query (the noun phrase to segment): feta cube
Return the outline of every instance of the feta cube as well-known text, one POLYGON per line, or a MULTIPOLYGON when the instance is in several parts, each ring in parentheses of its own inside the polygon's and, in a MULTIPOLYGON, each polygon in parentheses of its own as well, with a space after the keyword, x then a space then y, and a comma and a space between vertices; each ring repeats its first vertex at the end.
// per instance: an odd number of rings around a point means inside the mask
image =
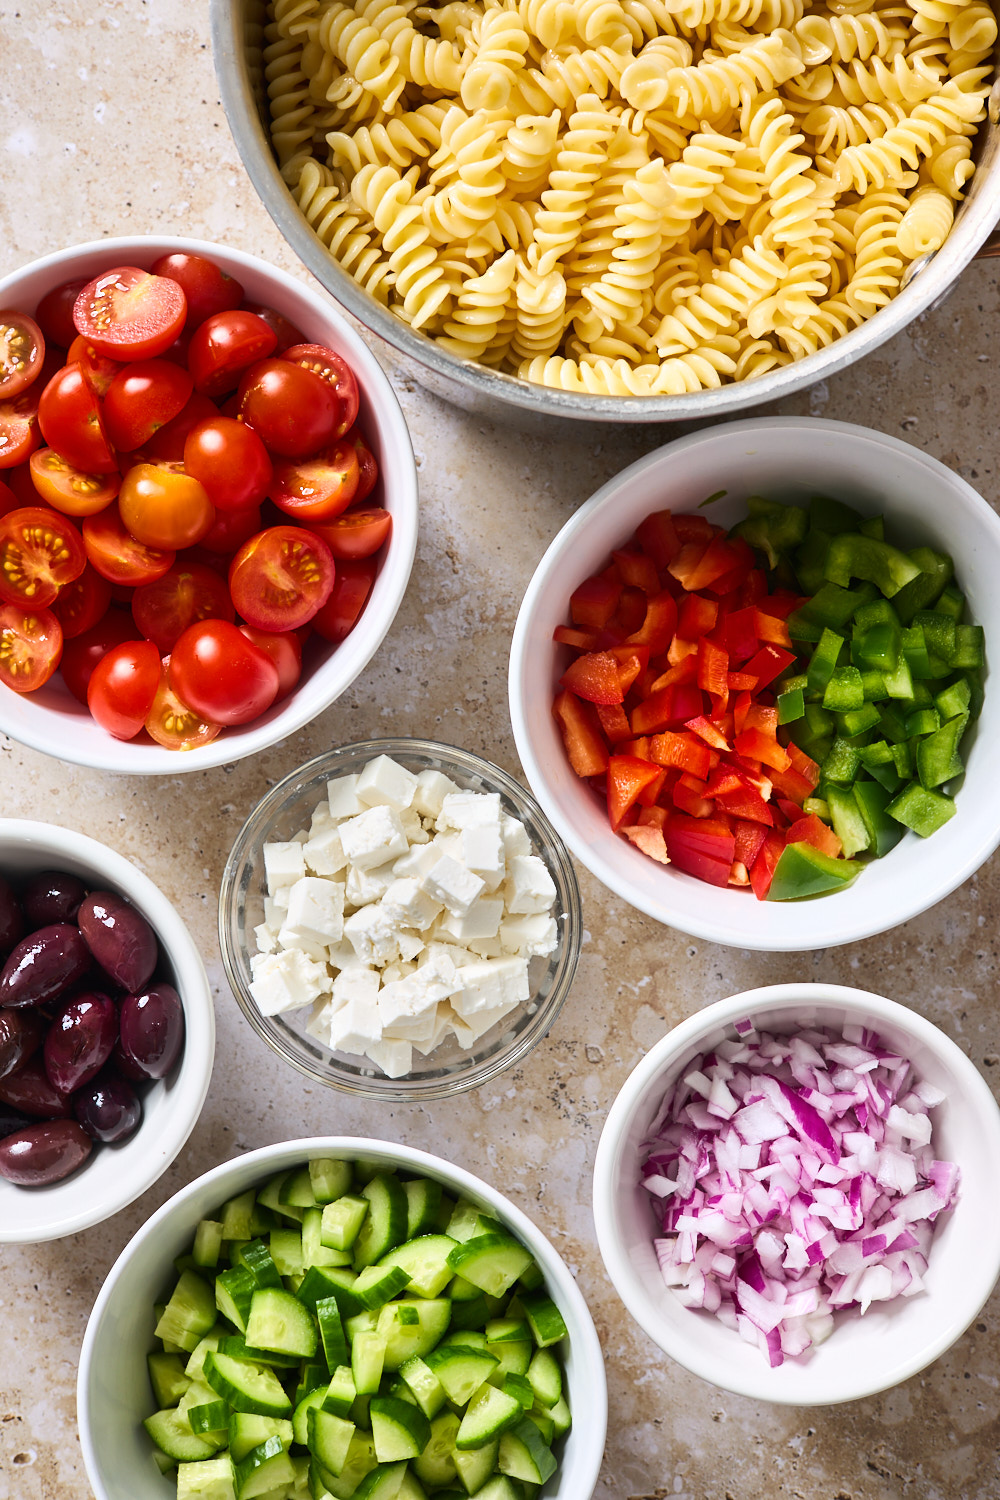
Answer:
POLYGON ((504 952, 526 957, 547 956, 558 947, 558 930, 556 920, 546 913, 508 916, 500 923, 499 938, 504 952))
POLYGON ((427 832, 419 815, 410 807, 400 812, 400 820, 405 833, 411 844, 424 844, 429 842, 431 835, 427 832))
POLYGON ((531 846, 530 839, 523 823, 504 812, 501 817, 501 826, 506 858, 510 859, 516 856, 525 856, 531 854, 531 846))
POLYGON ((364 806, 356 795, 358 776, 353 774, 330 781, 327 785, 327 796, 329 812, 332 819, 337 821, 353 817, 364 811, 364 806))
POLYGON ((332 986, 332 997, 335 1007, 339 1008, 353 1000, 361 1000, 376 1004, 380 983, 380 975, 375 968, 358 966, 350 969, 343 970, 334 978, 332 986))
POLYGON ((397 812, 391 808, 379 805, 366 810, 340 824, 340 833, 343 849, 351 864, 364 869, 377 867, 405 853, 409 846, 397 812))
POLYGON ((359 801, 366 806, 385 806, 400 810, 411 807, 417 784, 417 776, 387 756, 381 754, 367 764, 357 778, 355 793, 359 801))
POLYGON ((347 857, 344 852, 338 828, 331 821, 314 829, 310 838, 303 847, 303 851, 306 867, 317 875, 331 877, 339 874, 347 864, 347 857))
POLYGON ((481 878, 468 869, 455 858, 448 854, 441 856, 421 881, 423 889, 431 898, 440 902, 457 915, 465 914, 485 889, 485 885, 481 878))
POLYGON ((365 1055, 379 1067, 390 1078, 397 1078, 407 1075, 412 1069, 412 1047, 408 1042, 397 1040, 370 1043, 365 1050, 365 1055))
POLYGON ((413 878, 419 881, 424 874, 429 870, 440 856, 440 851, 429 841, 421 845, 412 846, 393 863, 393 873, 403 879, 413 878))
POLYGON ((416 786, 412 806, 422 817, 436 819, 441 810, 445 796, 458 791, 457 785, 439 770, 427 769, 417 775, 416 786))
POLYGON ((420 932, 427 930, 442 910, 442 904, 427 893, 415 877, 394 879, 383 894, 381 903, 384 910, 397 925, 414 928, 420 932))
POLYGON ((520 914, 534 914, 548 911, 556 897, 556 888, 542 859, 534 855, 514 856, 509 863, 507 880, 504 887, 508 912, 513 915, 520 914))
POLYGON ((372 1000, 356 998, 349 1001, 333 1014, 330 1026, 330 1048, 351 1053, 365 1053, 369 1046, 382 1041, 382 1031, 376 1003, 372 1000))
POLYGON ((506 858, 500 822, 479 825, 462 830, 462 858, 465 865, 480 877, 488 890, 495 891, 506 876, 506 858))
POLYGON ((271 954, 277 951, 278 944, 277 933, 265 921, 254 928, 254 934, 258 952, 262 954, 271 954))
POLYGON ((420 968, 432 963, 443 976, 451 975, 454 970, 475 961, 475 956, 461 945, 431 939, 419 961, 420 968), (447 964, 453 966, 449 970, 447 964))
POLYGON ((476 955, 482 958, 498 958, 503 956, 503 950, 498 938, 472 938, 468 940, 468 948, 476 955))
POLYGON ((412 976, 383 985, 378 995, 378 1011, 384 1037, 411 1040, 428 1040, 435 1029, 437 1001, 433 996, 433 985, 426 982, 418 969, 412 976))
POLYGON ((443 1013, 451 1010, 446 1002, 438 1005, 435 1012, 435 1024, 433 1033, 428 1039, 412 1042, 413 1049, 424 1056, 434 1051, 442 1042, 450 1029, 448 1015, 443 1013))
POLYGON ((311 1015, 305 1026, 306 1032, 319 1040, 325 1045, 329 1045, 330 1025, 335 1007, 331 999, 324 998, 315 1002, 311 1015))
POLYGON ((417 933, 406 929, 400 929, 398 933, 398 939, 401 957, 404 962, 409 962, 415 959, 424 949, 424 941, 417 933))
POLYGON ((279 914, 278 925, 280 926, 284 919, 284 914, 287 910, 290 889, 292 885, 283 885, 276 888, 272 897, 273 907, 275 911, 279 914))
POLYGON ((274 1016, 309 1004, 330 991, 331 982, 325 965, 315 962, 299 949, 291 949, 274 954, 256 955, 251 959, 252 981, 249 987, 255 1002, 263 1015, 274 1016))
POLYGON ((263 846, 265 874, 269 893, 273 896, 277 889, 284 886, 290 886, 305 875, 305 863, 302 844, 293 841, 268 843, 263 846))
POLYGON ((345 898, 352 907, 360 907, 379 900, 390 886, 394 877, 391 863, 368 870, 355 865, 349 867, 346 883, 345 898))
POLYGON ((343 970, 363 966, 351 942, 346 938, 339 943, 331 946, 327 951, 327 960, 332 969, 343 970))
POLYGON ((296 932, 284 926, 278 932, 278 947, 281 951, 298 949, 315 962, 326 965, 327 950, 322 941, 308 936, 301 936, 296 932))
POLYGON ((503 898, 482 897, 474 902, 466 912, 460 915, 450 911, 445 912, 437 925, 436 935, 445 935, 466 946, 473 940, 496 937, 504 909, 503 898))
POLYGON ((501 815, 500 797, 498 793, 480 793, 456 791, 445 796, 438 818, 438 828, 453 828, 462 830, 487 824, 499 824, 501 815))
POLYGON ((458 1015, 465 1019, 478 1012, 494 1009, 504 1006, 512 1007, 528 999, 530 990, 526 960, 513 956, 501 958, 485 958, 464 967, 459 972, 462 988, 450 997, 452 1006, 458 1015))
POLYGON ((282 931, 315 941, 328 947, 341 941, 343 936, 344 886, 338 882, 315 876, 305 876, 290 888, 287 912, 282 931))
POLYGON ((399 955, 398 937, 396 926, 377 903, 363 907, 349 916, 344 922, 344 933, 353 946, 358 957, 366 964, 383 964, 394 961, 399 955))
POLYGON ((471 1015, 461 1018, 461 1022, 465 1029, 467 1035, 471 1032, 471 1039, 466 1042, 467 1046, 478 1040, 499 1022, 505 1019, 516 1006, 505 1004, 490 1010, 476 1012, 471 1015))
POLYGON ((381 972, 381 982, 383 986, 404 978, 416 971, 416 963, 401 958, 398 962, 387 965, 381 972))

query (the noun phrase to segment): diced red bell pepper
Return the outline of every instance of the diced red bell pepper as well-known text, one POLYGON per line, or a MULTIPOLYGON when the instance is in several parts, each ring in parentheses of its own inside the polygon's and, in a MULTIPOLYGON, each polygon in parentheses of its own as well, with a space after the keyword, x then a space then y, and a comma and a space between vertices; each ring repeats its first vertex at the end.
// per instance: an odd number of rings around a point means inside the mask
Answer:
POLYGON ((779 647, 767 644, 745 664, 745 672, 756 676, 758 689, 766 687, 796 660, 794 654, 779 647))
POLYGON ((621 631, 625 639, 638 631, 645 619, 647 611, 647 597, 642 590, 632 586, 625 586, 622 590, 618 605, 608 625, 621 631))
POLYGON ((569 666, 560 681, 562 687, 595 704, 620 704, 625 700, 619 675, 619 664, 615 657, 607 652, 591 652, 580 656, 569 666))
POLYGON ((668 650, 677 627, 678 610, 673 596, 665 591, 649 595, 644 618, 641 625, 628 636, 627 644, 641 644, 648 647, 651 655, 658 655, 668 650))
POLYGON ((772 832, 767 835, 754 863, 749 872, 751 885, 757 899, 762 901, 766 899, 777 864, 785 845, 785 839, 783 834, 772 832))
POLYGON ((595 706, 564 690, 555 698, 553 712, 559 725, 572 769, 580 778, 601 775, 607 768, 609 756, 595 706))
POLYGON ((639 759, 649 761, 650 738, 646 736, 641 736, 623 742, 615 746, 615 753, 622 755, 632 755, 639 759))
POLYGON ((679 556, 670 563, 668 571, 687 591, 696 591, 707 588, 740 567, 743 561, 742 556, 723 534, 719 533, 712 538, 707 547, 698 554, 696 542, 685 546, 679 556))
POLYGON ((720 529, 698 512, 684 512, 673 515, 673 522, 676 533, 682 544, 696 541, 707 545, 720 529))
POLYGON ((682 544, 673 518, 669 510, 649 514, 637 527, 635 535, 642 548, 658 569, 665 570, 672 559, 680 552, 682 544))
POLYGON ((598 575, 587 579, 570 596, 570 615, 574 624, 594 629, 602 628, 610 622, 618 605, 622 590, 621 583, 613 581, 605 576, 598 575))
POLYGON ((697 650, 687 653, 680 661, 673 664, 652 683, 651 691, 659 691, 666 687, 677 684, 695 683, 697 675, 697 650))
POLYGON ((656 827, 640 824, 628 827, 623 830, 628 839, 643 853, 665 866, 669 862, 663 830, 656 827))
POLYGON ((674 686, 667 686, 638 703, 632 711, 630 722, 633 735, 647 735, 667 728, 676 718, 674 711, 674 701, 677 690, 674 686))
POLYGON ((674 638, 670 645, 668 652, 668 662, 672 665, 677 665, 688 657, 695 657, 694 668, 691 680, 697 676, 697 641, 684 639, 678 634, 674 638))
POLYGON ((746 788, 746 784, 734 768, 724 760, 717 768, 712 771, 707 783, 706 794, 711 797, 717 797, 722 794, 746 788))
POLYGON ((668 779, 669 771, 660 767, 654 780, 650 781, 638 794, 637 802, 643 807, 651 807, 657 805, 668 779))
POLYGON ((597 712, 602 730, 609 744, 616 746, 620 743, 631 738, 632 733, 628 718, 623 708, 619 703, 612 705, 597 705, 597 712))
POLYGON ((681 773, 672 790, 672 801, 676 810, 699 820, 709 818, 716 810, 714 801, 705 795, 705 783, 687 773, 681 773))
POLYGON ((728 685, 731 692, 746 692, 751 693, 756 690, 758 683, 756 676, 747 672, 729 672, 728 677, 728 685))
POLYGON ((716 794, 717 805, 724 811, 737 818, 753 821, 769 827, 773 827, 774 821, 772 810, 757 792, 746 786, 742 786, 737 790, 716 794))
POLYGON ((685 727, 694 733, 713 749, 723 752, 727 752, 732 748, 716 722, 707 718, 702 714, 686 722, 685 727))
POLYGON ((597 631, 580 629, 564 626, 557 626, 553 633, 553 640, 582 651, 590 651, 598 648, 600 637, 597 631))
POLYGON ((667 731, 653 736, 650 746, 650 758, 660 765, 677 768, 692 775, 705 782, 711 771, 711 750, 695 736, 687 732, 677 733, 667 731))
POLYGON ((786 620, 793 611, 803 606, 807 601, 806 597, 796 595, 787 590, 777 590, 766 597, 766 612, 771 616, 786 620))
POLYGON ((653 826, 663 831, 666 827, 669 816, 669 810, 660 803, 650 806, 643 806, 639 814, 638 822, 640 826, 653 826))
POLYGON ((802 818, 802 807, 779 793, 774 800, 774 805, 780 815, 784 817, 787 823, 794 823, 802 818))
POLYGON ((815 785, 792 765, 784 770, 772 769, 771 778, 775 791, 790 801, 800 806, 806 798, 812 795, 815 785))
POLYGON ((682 641, 697 641, 715 628, 718 615, 718 607, 716 603, 699 595, 689 593, 682 599, 677 618, 677 634, 682 641))
POLYGON ((757 729, 770 738, 777 738, 778 716, 776 708, 758 702, 751 704, 745 716, 743 725, 743 729, 757 729))
POLYGON ((651 558, 641 552, 625 550, 613 551, 612 556, 618 568, 625 585, 639 588, 648 595, 652 595, 660 591, 660 582, 656 566, 651 558))
POLYGON ((693 683, 677 684, 674 690, 674 697, 673 710, 677 721, 683 723, 702 714, 705 708, 703 693, 693 683))
POLYGON ((702 638, 699 644, 697 681, 700 689, 709 693, 714 700, 720 700, 722 709, 725 708, 728 698, 728 671, 729 659, 727 653, 711 643, 708 639, 702 638))
POLYGON ((741 588, 753 566, 753 552, 741 538, 729 538, 728 542, 732 559, 731 565, 726 572, 704 585, 708 591, 719 596, 735 593, 741 588))
POLYGON ((747 716, 752 706, 752 700, 750 691, 745 690, 738 693, 734 706, 734 726, 738 735, 745 727, 747 716))
POLYGON ((690 818, 676 813, 667 823, 666 838, 668 857, 679 870, 718 886, 727 885, 735 849, 735 838, 727 825, 718 820, 690 818))
POLYGON ((760 569, 754 568, 750 572, 740 590, 740 607, 746 607, 757 604, 767 596, 767 584, 764 574, 760 569))
POLYGON ((770 614, 757 607, 754 612, 756 619, 756 630, 758 639, 762 642, 785 648, 791 648, 791 639, 786 621, 770 614))
POLYGON ((774 739, 757 729, 746 728, 735 736, 735 749, 739 754, 759 761, 777 771, 786 771, 790 765, 790 761, 787 751, 774 739))
POLYGON ((753 606, 734 611, 727 616, 725 623, 727 646, 731 659, 735 662, 744 662, 754 655, 758 648, 758 639, 756 631, 757 609, 753 606))
POLYGON ((735 840, 735 859, 743 863, 749 872, 767 836, 767 828, 760 823, 742 820, 734 820, 733 829, 735 840))
POLYGON ((842 842, 836 833, 815 814, 811 814, 793 821, 786 835, 786 843, 806 842, 833 858, 839 857, 843 849, 842 842))
POLYGON ((641 791, 659 776, 659 767, 629 755, 611 755, 607 769, 607 806, 612 827, 616 832, 641 791))
POLYGON ((789 742, 787 749, 792 766, 809 784, 811 790, 817 786, 820 779, 820 766, 793 742, 789 742))
POLYGON ((618 675, 624 698, 648 662, 648 650, 644 647, 617 646, 610 649, 609 654, 618 662, 618 675))

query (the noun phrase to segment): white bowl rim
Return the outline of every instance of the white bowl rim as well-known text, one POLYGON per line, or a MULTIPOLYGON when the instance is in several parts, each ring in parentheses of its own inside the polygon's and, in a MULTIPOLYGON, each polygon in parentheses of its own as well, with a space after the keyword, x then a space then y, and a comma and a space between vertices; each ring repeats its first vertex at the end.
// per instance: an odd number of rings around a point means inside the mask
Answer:
MULTIPOLYGON (((557 1281, 560 1295, 571 1307, 580 1331, 573 1339, 594 1380, 594 1410, 588 1413, 588 1423, 574 1426, 582 1454, 576 1462, 592 1471, 596 1485, 605 1445, 607 1421, 607 1386, 603 1353, 589 1308, 570 1270, 542 1230, 524 1212, 482 1178, 429 1152, 386 1140, 352 1136, 323 1135, 273 1143, 216 1165, 180 1189, 146 1221, 122 1250, 107 1275, 90 1314, 80 1353, 77 1386, 78 1428, 87 1475, 97 1494, 100 1469, 91 1439, 89 1373, 99 1326, 115 1292, 118 1278, 137 1247, 154 1236, 165 1221, 209 1183, 223 1180, 235 1168, 258 1162, 263 1173, 276 1157, 305 1158, 327 1155, 368 1158, 382 1154, 395 1158, 405 1170, 422 1171, 437 1178, 446 1177, 466 1195, 491 1202, 530 1249, 542 1259, 546 1275, 557 1281)), ((590 1500, 589 1495, 581 1495, 572 1500, 590 1500)))
MULTIPOLYGON (((562 526, 539 561, 523 596, 512 636, 509 660, 508 699, 515 744, 529 787, 573 853, 600 882, 634 908, 657 921, 701 939, 747 950, 797 952, 814 946, 811 933, 802 941, 773 934, 755 941, 752 934, 715 917, 670 913, 668 900, 647 899, 640 890, 622 893, 618 879, 597 848, 588 843, 549 791, 543 767, 528 734, 524 707, 527 676, 532 669, 529 621, 537 601, 550 586, 550 574, 602 506, 615 493, 671 455, 711 443, 721 434, 765 437, 775 431, 818 431, 864 440, 887 447, 936 476, 947 475, 949 483, 957 487, 993 533, 1000 552, 1000 517, 971 485, 939 460, 894 436, 856 424, 826 419, 776 416, 721 423, 662 445, 609 479, 562 526)), ((834 947, 872 937, 897 926, 940 902, 974 874, 1000 845, 1000 819, 994 829, 985 824, 967 844, 963 858, 943 869, 937 882, 924 888, 917 904, 908 901, 886 921, 875 902, 853 924, 838 931, 825 931, 815 946, 834 947)))
POLYGON ((993 1268, 970 1276, 958 1291, 957 1308, 948 1326, 916 1359, 893 1371, 889 1378, 870 1376, 849 1394, 833 1388, 804 1400, 800 1395, 770 1395, 763 1389, 769 1371, 762 1359, 759 1380, 743 1380, 734 1369, 722 1380, 716 1362, 703 1356, 695 1339, 684 1345, 682 1352, 664 1347, 646 1325, 646 1309, 635 1289, 636 1278, 614 1230, 616 1207, 611 1185, 622 1143, 637 1103, 668 1062, 709 1033, 762 1009, 791 1011, 800 1006, 831 1004, 855 1009, 877 1029, 879 1021, 897 1025, 948 1063, 962 1079, 963 1093, 970 1099, 984 1132, 992 1139, 992 1158, 1000 1161, 1000 1106, 974 1063, 949 1036, 933 1023, 901 1003, 875 993, 837 984, 806 982, 760 986, 714 1002, 672 1027, 637 1063, 614 1100, 603 1127, 595 1159, 593 1186, 594 1214, 598 1243, 609 1279, 635 1321, 668 1356, 708 1382, 738 1394, 780 1405, 833 1405, 868 1397, 902 1382, 931 1364, 962 1335, 987 1301, 1000 1275, 1000 1243, 993 1268))
POLYGON ((157 934, 177 972, 177 987, 184 1003, 185 1041, 178 1080, 183 1079, 185 1107, 171 1110, 168 1126, 158 1135, 159 1151, 148 1158, 153 1170, 138 1177, 123 1171, 118 1179, 118 1191, 108 1199, 67 1214, 28 1236, 14 1225, 0 1222, 0 1244, 40 1243, 80 1232, 106 1220, 138 1198, 155 1183, 180 1152, 197 1123, 206 1100, 212 1074, 215 1049, 215 1014, 209 982, 203 961, 188 930, 171 902, 146 874, 123 855, 87 835, 34 820, 0 819, 0 850, 5 840, 36 850, 45 857, 66 855, 91 865, 146 912, 155 908, 157 934))
MULTIPOLYGON (((68 267, 77 259, 100 253, 110 266, 126 257, 178 251, 226 261, 227 269, 236 267, 277 281, 305 301, 316 314, 332 323, 387 431, 387 445, 408 458, 398 512, 393 511, 393 538, 375 585, 386 614, 376 623, 376 615, 367 610, 369 630, 359 633, 349 654, 351 675, 336 696, 346 691, 365 669, 392 626, 405 594, 416 553, 418 521, 418 486, 410 435, 396 394, 385 371, 332 297, 283 269, 235 247, 177 235, 140 234, 88 241, 31 260, 0 279, 0 302, 28 276, 68 267)), ((238 737, 224 733, 208 744, 183 753, 145 744, 130 763, 113 766, 69 735, 55 748, 52 737, 29 724, 18 724, 16 732, 0 722, 0 728, 22 743, 47 755, 93 769, 131 775, 164 775, 205 770, 241 760, 281 743, 329 708, 336 699, 316 702, 296 688, 285 702, 277 716, 256 728, 241 727, 238 737)), ((123 754, 128 747, 111 740, 123 754)))

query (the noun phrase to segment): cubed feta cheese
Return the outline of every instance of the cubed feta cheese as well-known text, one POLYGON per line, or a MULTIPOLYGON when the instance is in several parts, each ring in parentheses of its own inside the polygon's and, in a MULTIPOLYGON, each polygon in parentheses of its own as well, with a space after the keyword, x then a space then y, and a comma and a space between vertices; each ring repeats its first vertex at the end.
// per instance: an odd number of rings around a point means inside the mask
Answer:
POLYGON ((254 956, 251 960, 252 979, 249 989, 262 1014, 272 1016, 307 1005, 331 990, 331 982, 325 965, 315 962, 299 949, 291 949, 274 954, 254 956))
POLYGON ((328 963, 333 969, 341 970, 363 966, 351 942, 345 938, 339 943, 330 947, 327 952, 328 963))
POLYGON ((479 793, 458 791, 449 794, 444 798, 438 818, 438 827, 464 829, 490 824, 499 824, 501 815, 500 797, 498 793, 479 793))
POLYGON ((362 998, 356 998, 349 1001, 332 1015, 330 1029, 330 1044, 333 1049, 354 1053, 364 1053, 369 1045, 382 1041, 382 1030, 375 1001, 362 998))
POLYGON ((418 933, 408 929, 400 929, 398 933, 398 939, 401 957, 404 963, 414 960, 423 950, 425 945, 423 940, 418 933))
POLYGON ((513 914, 532 914, 548 911, 556 897, 556 888, 542 859, 534 855, 514 856, 509 863, 505 891, 508 913, 513 914))
POLYGON ((499 929, 499 938, 504 951, 526 957, 546 956, 554 951, 558 945, 558 930, 556 920, 546 913, 506 917, 501 923, 499 929))
POLYGON ((409 846, 397 812, 387 806, 375 806, 340 824, 340 833, 343 849, 350 863, 360 868, 374 868, 405 853, 409 846))
POLYGON ((426 1040, 416 1041, 412 1044, 414 1050, 425 1056, 434 1051, 442 1042, 450 1029, 448 1016, 442 1012, 451 1011, 446 1002, 438 1005, 435 1014, 435 1024, 433 1034, 426 1040))
POLYGON ((306 1032, 319 1040, 325 1045, 329 1045, 330 1024, 335 1007, 333 1001, 326 997, 315 1002, 311 1015, 305 1026, 306 1032))
MULTIPOLYGON (((287 909, 287 899, 284 905, 279 906, 273 897, 265 897, 263 902, 264 914, 264 924, 267 928, 276 933, 283 924, 285 913, 287 909)), ((283 888, 286 892, 289 888, 283 888)))
MULTIPOLYGON (((416 971, 417 966, 415 962, 405 960, 401 958, 398 962, 387 965, 381 972, 381 980, 383 986, 406 977, 416 971)), ((400 934, 401 939, 404 934, 400 934)))
POLYGON ((427 893, 415 877, 394 879, 382 896, 382 907, 394 922, 401 926, 411 927, 422 933, 429 927, 442 910, 442 904, 427 893))
POLYGON ((440 857, 431 869, 424 875, 421 883, 424 890, 431 898, 440 902, 455 914, 463 915, 486 888, 482 879, 469 870, 454 857, 446 854, 440 857))
POLYGON ((394 879, 392 863, 367 870, 355 865, 349 867, 346 883, 345 898, 352 907, 359 907, 380 900, 394 879))
POLYGON ((425 844, 429 841, 431 836, 426 830, 420 817, 413 808, 400 811, 400 820, 405 833, 411 845, 416 844, 425 844))
POLYGON ((365 1055, 372 1061, 390 1078, 398 1078, 407 1075, 412 1069, 412 1046, 407 1042, 400 1040, 387 1040, 370 1043, 365 1050, 365 1055))
POLYGON ((375 968, 360 966, 340 971, 332 982, 332 997, 336 1009, 354 1000, 366 1001, 375 1004, 380 986, 380 974, 375 968))
POLYGON ((393 863, 393 873, 402 879, 413 878, 419 880, 433 865, 440 856, 440 852, 431 842, 412 846, 393 863))
POLYGON ((499 1022, 505 1019, 516 1006, 504 1004, 491 1010, 479 1011, 461 1018, 463 1025, 471 1035, 471 1041, 465 1044, 477 1041, 499 1022))
POLYGON ((378 1012, 384 1036, 415 1040, 427 1040, 434 1032, 437 1001, 433 994, 433 985, 426 982, 418 969, 414 974, 382 986, 378 996, 378 1012))
POLYGON ((381 755, 368 762, 358 777, 355 788, 356 797, 366 806, 385 806, 400 810, 411 806, 417 783, 417 776, 387 756, 381 755))
POLYGON ((498 822, 479 825, 462 830, 462 858, 465 865, 480 877, 489 891, 496 890, 506 875, 506 858, 500 824, 498 822))
POLYGON ((344 922, 344 933, 353 946, 358 956, 364 963, 383 965, 398 958, 399 952, 397 928, 378 903, 363 907, 350 915, 344 922))
POLYGON ((482 897, 473 903, 467 911, 460 915, 448 910, 442 915, 435 930, 435 935, 446 935, 461 944, 468 944, 473 940, 496 937, 504 909, 503 898, 482 897))
POLYGON ((439 770, 427 769, 419 773, 412 805, 417 812, 425 818, 436 819, 441 810, 444 799, 447 795, 458 791, 457 785, 439 770))
POLYGON ((516 856, 525 856, 531 854, 531 846, 530 839, 523 823, 504 812, 501 817, 501 826, 506 858, 510 859, 516 856))
POLYGON ((332 818, 336 821, 354 817, 364 811, 364 806, 356 795, 358 775, 352 774, 330 781, 327 785, 327 796, 329 812, 332 818))
POLYGON ((330 821, 316 828, 303 848, 306 867, 318 875, 331 877, 340 873, 347 864, 347 857, 344 852, 338 828, 330 821))
POLYGON ((276 888, 272 897, 273 907, 276 912, 279 913, 279 926, 284 920, 284 914, 287 910, 290 889, 291 885, 283 885, 276 888))
POLYGON ((277 933, 265 922, 255 927, 254 932, 258 952, 262 954, 273 954, 278 948, 277 933))
POLYGON ((503 950, 498 937, 491 938, 469 938, 468 943, 469 949, 476 955, 483 958, 497 958, 503 956, 503 950))
POLYGON ((273 896, 280 887, 292 885, 305 875, 305 863, 302 844, 293 841, 268 843, 263 846, 263 854, 266 880, 269 893, 273 896))
POLYGON ((498 1008, 504 1005, 511 1007, 528 999, 530 990, 526 960, 513 956, 482 959, 459 970, 462 988, 450 997, 452 1006, 458 1015, 465 1019, 477 1012, 498 1008))
POLYGON ((289 889, 289 902, 282 932, 313 940, 328 947, 341 941, 343 936, 344 886, 338 882, 316 876, 305 876, 289 889))
POLYGON ((284 926, 278 932, 278 946, 280 951, 298 949, 314 961, 326 965, 327 949, 322 941, 308 936, 301 936, 296 932, 284 926))

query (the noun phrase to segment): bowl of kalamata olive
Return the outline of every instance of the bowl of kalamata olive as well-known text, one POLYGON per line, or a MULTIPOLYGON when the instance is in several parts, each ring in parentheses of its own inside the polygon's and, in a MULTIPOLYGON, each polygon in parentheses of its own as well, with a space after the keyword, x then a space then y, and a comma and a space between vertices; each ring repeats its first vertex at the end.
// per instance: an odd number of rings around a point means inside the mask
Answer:
POLYGON ((127 859, 89 837, 44 823, 0 819, 0 1242, 38 1242, 74 1233, 104 1220, 144 1192, 176 1157, 197 1120, 206 1097, 214 1055, 214 1012, 204 964, 182 920, 162 892, 127 859))

